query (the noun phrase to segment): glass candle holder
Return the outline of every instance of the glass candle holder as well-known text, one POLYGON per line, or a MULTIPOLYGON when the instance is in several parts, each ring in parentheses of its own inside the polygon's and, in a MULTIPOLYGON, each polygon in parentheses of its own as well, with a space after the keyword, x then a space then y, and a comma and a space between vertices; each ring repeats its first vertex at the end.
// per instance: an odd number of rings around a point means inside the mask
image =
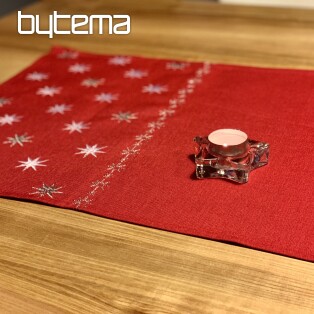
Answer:
POLYGON ((206 136, 197 136, 194 138, 195 150, 196 177, 199 179, 210 178, 221 178, 230 180, 241 184, 248 182, 250 172, 267 164, 269 157, 269 144, 267 143, 254 140, 248 138, 247 134, 239 130, 233 129, 221 129, 213 132, 206 136))

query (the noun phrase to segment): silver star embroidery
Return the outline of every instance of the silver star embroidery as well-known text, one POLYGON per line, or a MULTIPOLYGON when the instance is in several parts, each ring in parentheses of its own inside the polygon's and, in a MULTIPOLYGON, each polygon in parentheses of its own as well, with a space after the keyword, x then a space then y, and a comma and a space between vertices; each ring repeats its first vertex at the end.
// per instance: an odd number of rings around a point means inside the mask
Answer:
POLYGON ((152 122, 148 123, 148 127, 152 129, 159 129, 164 126, 165 123, 163 122, 158 121, 156 122, 152 122))
POLYGON ((7 105, 11 103, 11 100, 8 98, 4 97, 0 97, 0 108, 5 107, 3 106, 7 105))
POLYGON ((143 141, 148 140, 152 138, 152 135, 146 134, 142 134, 144 135, 139 135, 134 138, 138 141, 143 141))
POLYGON ((131 58, 129 57, 120 56, 117 56, 110 58, 108 62, 108 63, 113 65, 124 66, 131 63, 131 58))
POLYGON ((126 167, 126 165, 124 164, 118 163, 116 166, 117 171, 119 172, 123 171, 126 167))
POLYGON ((168 62, 166 65, 166 69, 175 70, 181 70, 185 69, 188 65, 188 63, 172 62, 168 62))
POLYGON ((79 63, 72 65, 68 68, 69 72, 74 73, 84 73, 90 71, 90 65, 82 64, 77 64, 79 63))
POLYGON ((134 69, 130 69, 132 70, 129 70, 124 73, 124 77, 126 78, 130 78, 132 79, 137 78, 135 79, 140 79, 147 76, 148 75, 146 71, 138 70, 134 69))
POLYGON ((116 166, 116 164, 112 163, 114 164, 110 164, 107 168, 108 171, 112 171, 115 170, 116 166))
POLYGON ((27 170, 27 169, 31 168, 36 171, 37 170, 36 167, 42 166, 46 166, 46 165, 42 163, 49 161, 47 160, 40 161, 40 157, 38 157, 34 159, 32 159, 28 157, 27 161, 19 161, 20 165, 18 166, 16 166, 16 168, 20 167, 24 167, 23 171, 27 170))
POLYGON ((62 189, 62 187, 58 187, 54 184, 50 185, 47 185, 43 183, 42 187, 37 188, 35 187, 31 187, 37 192, 29 193, 30 195, 34 195, 34 194, 39 196, 40 197, 48 196, 51 198, 53 198, 53 194, 60 194, 64 193, 58 190, 62 189))
POLYGON ((24 143, 29 143, 33 141, 31 140, 33 136, 28 136, 26 133, 22 135, 15 134, 14 137, 7 137, 7 140, 2 143, 6 144, 10 144, 10 147, 15 146, 17 144, 21 146, 24 146, 24 143))
POLYGON ((65 124, 65 128, 62 130, 69 131, 69 135, 70 134, 74 132, 82 133, 82 130, 90 128, 89 127, 90 123, 78 122, 73 121, 69 124, 65 124))
POLYGON ((82 199, 80 198, 78 199, 73 201, 73 204, 77 207, 75 208, 79 208, 80 207, 82 203, 82 199))
POLYGON ((19 122, 22 117, 20 116, 14 115, 16 114, 11 115, 5 114, 4 116, 0 116, 0 125, 2 126, 6 124, 11 125, 14 123, 19 122))
POLYGON ((113 103, 111 102, 118 99, 118 95, 117 94, 107 93, 102 93, 100 94, 99 94, 95 96, 95 100, 102 103, 104 102, 109 103, 113 103))
POLYGON ((143 93, 156 94, 160 94, 167 91, 168 90, 166 86, 164 86, 156 84, 150 84, 148 85, 143 87, 142 91, 143 93))
POLYGON ((116 114, 112 114, 112 116, 111 120, 115 120, 119 122, 117 123, 122 123, 120 122, 124 121, 128 123, 131 123, 131 120, 137 119, 137 113, 125 112, 120 112, 116 114))
POLYGON ((103 78, 101 79, 97 79, 90 78, 83 80, 81 84, 82 86, 89 87, 95 87, 95 88, 103 84, 105 80, 103 78))
MULTIPOLYGON (((121 163, 121 162, 117 164, 112 164, 107 167, 107 170, 113 172, 116 170, 119 172, 120 172, 125 169, 126 165, 121 163)), ((109 173, 105 175, 106 180, 107 179, 111 177, 112 175, 112 173, 109 173)))
POLYGON ((97 188, 101 188, 103 190, 105 186, 108 186, 109 184, 109 182, 102 180, 96 180, 98 181, 92 182, 91 187, 97 188))
POLYGON ((128 148, 122 151, 122 155, 133 155, 138 154, 140 150, 138 149, 132 148, 128 148))
POLYGON ((33 72, 28 74, 27 73, 26 80, 35 81, 40 81, 48 79, 48 74, 39 72, 33 72))
POLYGON ((64 51, 60 53, 56 56, 60 59, 76 59, 78 57, 79 53, 74 51, 64 51))
POLYGON ((87 144, 85 148, 76 148, 81 152, 74 153, 77 154, 81 154, 85 155, 82 157, 84 158, 90 155, 96 157, 97 153, 105 153, 104 151, 100 151, 103 149, 107 147, 108 146, 102 147, 98 147, 97 148, 98 144, 91 146, 87 144))
POLYGON ((169 102, 171 108, 176 108, 178 103, 177 99, 170 99, 169 102))
POLYGON ((39 88, 37 91, 37 95, 40 95, 44 97, 46 96, 50 96, 51 97, 55 95, 55 94, 59 94, 61 89, 60 87, 52 87, 46 86, 42 88, 39 88))
POLYGON ((92 200, 89 196, 85 196, 87 197, 76 199, 78 200, 74 200, 73 202, 76 206, 76 208, 80 208, 79 207, 83 208, 90 204, 91 204, 92 200))
POLYGON ((165 110, 160 110, 159 113, 160 116, 164 117, 173 115, 175 112, 175 110, 169 109, 163 109, 165 110))
POLYGON ((54 106, 50 106, 46 112, 51 114, 53 115, 58 114, 62 114, 62 115, 67 111, 71 111, 72 105, 60 104, 55 104, 54 106))

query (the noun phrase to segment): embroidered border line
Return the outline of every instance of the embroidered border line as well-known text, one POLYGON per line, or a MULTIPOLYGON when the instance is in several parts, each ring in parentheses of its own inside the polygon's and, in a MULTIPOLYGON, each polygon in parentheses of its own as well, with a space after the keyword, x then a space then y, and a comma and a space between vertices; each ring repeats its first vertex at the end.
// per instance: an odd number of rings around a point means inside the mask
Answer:
POLYGON ((160 110, 157 119, 151 122, 149 122, 146 130, 143 134, 137 135, 133 144, 122 151, 120 161, 112 164, 108 166, 105 173, 102 177, 91 184, 91 189, 85 197, 81 197, 73 201, 75 208, 85 208, 92 203, 94 197, 97 192, 109 186, 111 178, 117 173, 124 171, 127 165, 127 161, 133 156, 139 154, 142 145, 146 142, 152 139, 154 133, 165 125, 166 121, 170 116, 174 115, 178 107, 184 105, 188 94, 192 94, 197 84, 201 83, 204 75, 210 74, 210 63, 205 62, 202 67, 196 70, 194 77, 187 80, 187 85, 182 89, 178 89, 177 96, 169 100, 169 105, 164 109, 160 110))

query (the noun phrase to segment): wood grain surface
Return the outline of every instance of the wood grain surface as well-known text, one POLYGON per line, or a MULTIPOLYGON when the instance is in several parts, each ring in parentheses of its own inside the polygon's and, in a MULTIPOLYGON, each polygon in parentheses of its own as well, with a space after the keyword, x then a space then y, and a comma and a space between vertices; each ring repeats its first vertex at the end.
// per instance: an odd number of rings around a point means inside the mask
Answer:
POLYGON ((47 312, 94 313, 203 313, 312 313, 314 295, 313 288, 314 276, 312 264, 274 255, 211 241, 170 233, 109 220, 82 213, 34 204, 2 200, 0 206, 0 221, 1 225, 0 246, 0 309, 18 313, 41 313, 43 309, 47 312))
MULTIPOLYGON (((216 242, 123 223, 74 211, 25 202, 0 199, 0 313, 202 313, 314 313, 314 264, 276 255, 216 242)), ((54 45, 63 45, 93 52, 115 54, 128 54, 187 60, 207 60, 213 62, 280 67, 314 69, 314 11, 247 8, 213 5, 195 1, 170 1, 177 5, 163 6, 161 10, 149 11, 149 5, 134 10, 131 1, 124 3, 126 12, 132 13, 132 34, 127 36, 60 36, 50 39, 43 35, 23 36, 17 34, 17 21, 15 13, 0 19, 0 81, 4 81, 27 66, 54 45)), ((48 1, 29 6, 22 12, 41 15, 42 19, 50 13, 56 2, 48 1)), ((79 13, 66 6, 77 1, 60 1, 63 12, 79 13)), ((117 9, 112 1, 112 12, 117 9)), ((79 11, 84 11, 83 1, 79 11)), ((47 21, 42 20, 42 26, 47 25, 47 21)))

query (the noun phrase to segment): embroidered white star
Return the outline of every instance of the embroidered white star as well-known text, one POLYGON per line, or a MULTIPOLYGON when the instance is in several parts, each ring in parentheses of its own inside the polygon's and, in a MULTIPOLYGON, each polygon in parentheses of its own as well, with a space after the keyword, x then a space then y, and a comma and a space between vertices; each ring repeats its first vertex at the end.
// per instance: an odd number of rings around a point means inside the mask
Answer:
POLYGON ((32 158, 28 157, 27 161, 19 161, 20 165, 16 166, 16 168, 20 167, 24 167, 23 171, 27 170, 27 169, 31 168, 36 171, 37 171, 36 167, 42 166, 46 166, 46 165, 42 163, 49 161, 47 160, 40 161, 40 157, 34 158, 36 159, 30 159, 32 158))
POLYGON ((4 116, 0 116, 0 124, 1 126, 6 125, 6 124, 11 125, 16 122, 19 122, 22 117, 20 116, 14 115, 16 114, 11 115, 5 114, 4 116))
POLYGON ((35 81, 40 81, 48 79, 48 74, 39 72, 34 72, 27 74, 26 79, 26 80, 35 81))
POLYGON ((88 79, 83 80, 81 84, 82 86, 91 87, 95 87, 95 88, 103 84, 105 80, 103 78, 99 79, 88 78, 88 79))
POLYGON ((89 127, 90 123, 78 122, 73 121, 69 124, 65 124, 65 128, 62 130, 69 131, 69 135, 70 134, 76 131, 77 132, 82 133, 82 130, 90 128, 89 127))
POLYGON ((95 96, 95 100, 102 103, 102 102, 111 103, 113 103, 111 102, 118 99, 118 95, 117 94, 107 93, 102 93, 100 94, 99 94, 95 96))
POLYGON ((21 146, 24 146, 24 143, 28 143, 33 141, 31 140, 32 136, 28 136, 26 133, 22 135, 15 134, 14 137, 7 137, 7 140, 2 143, 6 144, 10 144, 10 147, 15 146, 17 144, 21 146))
POLYGON ((175 70, 182 70, 188 66, 188 63, 181 62, 183 63, 177 62, 168 62, 166 65, 166 69, 175 70))
POLYGON ((78 57, 79 53, 74 51, 64 51, 60 53, 56 56, 60 59, 76 59, 78 57))
POLYGON ((76 148, 81 152, 74 153, 77 154, 84 154, 83 158, 87 157, 87 156, 91 155, 95 157, 97 157, 96 154, 99 153, 104 153, 106 152, 100 151, 108 146, 100 147, 96 147, 99 145, 97 144, 91 146, 87 144, 85 148, 76 148))
POLYGON ((90 71, 90 65, 76 63, 76 64, 70 66, 68 70, 69 72, 74 73, 84 73, 90 71))
POLYGON ((61 194, 64 192, 58 191, 63 187, 58 187, 54 184, 50 185, 47 185, 43 183, 42 187, 37 188, 35 187, 31 187, 37 192, 29 193, 31 195, 36 194, 40 196, 38 197, 43 197, 47 195, 48 196, 51 198, 53 198, 53 194, 61 194))
POLYGON ((143 93, 156 94, 160 94, 167 91, 168 90, 166 86, 164 86, 156 84, 150 84, 148 85, 143 87, 142 91, 143 93))
POLYGON ((124 77, 127 78, 129 78, 134 79, 132 78, 140 79, 147 76, 149 74, 145 71, 133 69, 131 69, 129 70, 124 73, 124 77))
POLYGON ((50 106, 46 112, 51 114, 53 115, 58 114, 62 114, 62 115, 67 111, 71 111, 72 105, 60 104, 55 104, 54 106, 50 106))
POLYGON ((0 108, 5 106, 6 105, 10 104, 11 102, 12 101, 8 98, 4 97, 0 97, 0 108))
POLYGON ((128 122, 126 123, 131 123, 131 120, 137 119, 137 113, 125 112, 120 112, 116 114, 112 114, 112 116, 111 120, 115 120, 119 123, 123 121, 128 122))
POLYGON ((37 91, 37 95, 40 95, 44 97, 46 96, 50 96, 51 97, 55 95, 55 94, 59 94, 61 89, 60 87, 52 87, 46 86, 42 88, 39 88, 37 91))
POLYGON ((120 56, 117 56, 110 58, 108 62, 110 64, 115 65, 124 66, 131 63, 131 58, 129 57, 120 56))

